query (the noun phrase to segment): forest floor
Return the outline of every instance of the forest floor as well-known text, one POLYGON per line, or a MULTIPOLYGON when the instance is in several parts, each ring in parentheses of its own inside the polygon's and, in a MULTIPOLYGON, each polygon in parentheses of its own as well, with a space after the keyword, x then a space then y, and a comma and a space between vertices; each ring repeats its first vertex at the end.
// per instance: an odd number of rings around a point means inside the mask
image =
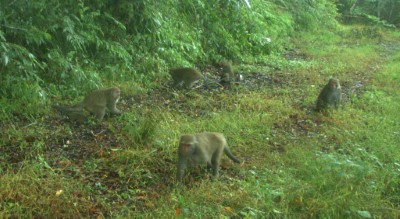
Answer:
POLYGON ((363 36, 364 27, 350 27, 338 33, 316 36, 312 34, 294 42, 295 48, 288 50, 282 63, 255 62, 251 65, 235 64, 235 73, 244 77, 229 89, 224 89, 216 83, 215 68, 208 66, 202 69, 209 78, 206 84, 197 84, 193 90, 174 90, 167 81, 153 89, 137 94, 125 93, 122 84, 122 95, 117 107, 123 111, 123 115, 107 117, 101 122, 91 119, 81 124, 68 121, 49 109, 49 115, 29 120, 18 120, 1 124, 0 159, 0 217, 98 217, 196 217, 218 217, 222 216, 238 218, 251 217, 371 217, 400 218, 400 153, 397 146, 400 141, 399 103, 400 85, 398 61, 400 56, 398 33, 377 32, 373 37, 363 36), (177 154, 177 142, 181 134, 215 130, 224 133, 233 152, 242 162, 239 166, 223 157, 220 180, 214 182, 204 168, 192 168, 185 174, 184 187, 177 187, 175 181, 177 154), (316 97, 330 77, 340 78, 344 100, 340 109, 322 113, 314 112, 316 97))

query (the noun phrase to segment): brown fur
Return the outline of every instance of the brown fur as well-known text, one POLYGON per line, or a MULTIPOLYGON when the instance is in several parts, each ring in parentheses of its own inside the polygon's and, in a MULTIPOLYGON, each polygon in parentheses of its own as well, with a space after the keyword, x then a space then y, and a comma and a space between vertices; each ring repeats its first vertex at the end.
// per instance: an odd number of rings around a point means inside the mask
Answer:
POLYGON ((120 114, 121 112, 116 108, 116 104, 120 96, 120 89, 116 87, 111 88, 103 89, 96 90, 91 92, 85 97, 83 101, 73 106, 62 106, 54 105, 53 107, 58 111, 65 114, 77 115, 80 120, 84 115, 78 112, 83 112, 83 108, 88 111, 95 116, 98 120, 102 120, 106 112, 109 112, 113 114, 120 114))
POLYGON ((181 182, 183 177, 184 171, 187 165, 193 165, 206 164, 212 168, 212 172, 214 177, 219 177, 219 170, 220 162, 223 152, 232 160, 237 163, 241 163, 231 152, 228 146, 225 138, 222 133, 210 132, 204 132, 206 133, 201 133, 185 135, 182 135, 180 139, 178 151, 177 179, 178 182, 181 182))
POLYGON ((321 91, 317 99, 316 108, 317 111, 321 111, 326 109, 330 107, 335 107, 336 110, 339 106, 341 99, 341 87, 338 79, 335 79, 331 78, 321 91))
POLYGON ((217 62, 216 67, 218 67, 220 71, 219 73, 220 77, 220 84, 225 87, 230 87, 232 82, 234 79, 234 74, 233 70, 232 65, 230 62, 226 61, 222 61, 218 63, 217 62))
POLYGON ((196 81, 201 79, 202 78, 202 74, 197 70, 194 68, 188 67, 184 67, 182 68, 178 68, 170 69, 170 72, 169 72, 174 82, 173 85, 174 87, 183 86, 186 88, 188 88, 192 87, 193 83, 196 81))

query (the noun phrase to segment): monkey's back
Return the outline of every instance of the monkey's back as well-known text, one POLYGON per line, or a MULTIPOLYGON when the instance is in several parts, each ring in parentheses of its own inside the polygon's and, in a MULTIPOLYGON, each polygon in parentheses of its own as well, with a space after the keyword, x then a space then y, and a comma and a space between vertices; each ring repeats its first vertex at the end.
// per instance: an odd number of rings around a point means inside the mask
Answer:
POLYGON ((339 88, 333 92, 329 95, 328 95, 327 99, 328 103, 335 104, 337 104, 341 99, 341 88, 339 88))
POLYGON ((317 101, 317 110, 319 110, 332 106, 337 106, 339 103, 341 99, 341 88, 335 89, 337 90, 331 90, 329 87, 325 86, 319 95, 317 101))
POLYGON ((222 152, 224 148, 227 144, 226 140, 223 134, 222 133, 214 132, 206 132, 202 133, 199 133, 195 134, 196 138, 204 144, 203 148, 204 147, 207 150, 209 154, 212 154, 216 152, 222 152))
POLYGON ((172 77, 174 81, 183 81, 181 80, 187 81, 200 80, 202 76, 200 72, 197 70, 193 68, 189 67, 184 67, 182 68, 175 68, 170 70, 170 74, 172 77))
POLYGON ((86 95, 83 101, 83 105, 85 109, 91 112, 92 112, 98 107, 105 107, 107 103, 108 98, 109 98, 107 94, 109 93, 110 88, 108 89, 103 89, 95 90, 86 95))
POLYGON ((217 160, 221 159, 221 158, 224 153, 233 161, 240 164, 240 160, 235 157, 230 150, 225 137, 222 133, 214 132, 203 132, 205 133, 200 133, 196 134, 196 138, 201 139, 199 138, 204 138, 204 143, 206 144, 204 148, 208 151, 208 154, 212 154, 213 157, 219 159, 217 160))

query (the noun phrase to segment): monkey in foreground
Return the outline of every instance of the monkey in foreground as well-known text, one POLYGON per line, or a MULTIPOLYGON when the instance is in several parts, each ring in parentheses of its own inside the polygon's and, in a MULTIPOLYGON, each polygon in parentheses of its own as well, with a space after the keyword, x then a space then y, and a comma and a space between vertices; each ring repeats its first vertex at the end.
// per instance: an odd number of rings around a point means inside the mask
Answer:
POLYGON ((226 61, 222 61, 216 64, 216 65, 220 70, 220 79, 221 77, 220 84, 224 87, 230 87, 233 79, 234 79, 234 74, 232 66, 230 62, 226 61))
POLYGON ((316 105, 316 109, 317 111, 321 111, 327 109, 327 108, 332 106, 336 108, 337 110, 341 99, 341 87, 338 79, 333 79, 333 78, 329 80, 329 81, 324 87, 320 93, 318 97, 316 105))
POLYGON ((52 105, 56 110, 67 115, 77 116, 81 120, 84 115, 83 109, 88 111, 95 116, 98 120, 102 120, 106 112, 110 112, 112 114, 121 114, 121 112, 116 108, 116 104, 120 97, 120 89, 116 87, 111 88, 95 90, 91 92, 85 97, 83 101, 75 105, 71 106, 66 106, 52 105))
POLYGON ((178 153, 177 176, 177 181, 181 183, 184 172, 187 165, 194 165, 205 164, 212 168, 212 174, 216 179, 219 175, 219 170, 220 162, 223 152, 233 161, 237 163, 241 162, 233 155, 228 146, 225 138, 222 133, 208 132, 204 132, 206 133, 189 134, 181 136, 179 144, 178 153))
POLYGON ((183 68, 178 68, 170 69, 170 71, 169 72, 174 82, 173 85, 173 87, 181 86, 183 84, 184 87, 186 88, 190 88, 193 84, 196 81, 201 79, 202 78, 202 74, 197 70, 195 68, 189 67, 181 67, 183 68))

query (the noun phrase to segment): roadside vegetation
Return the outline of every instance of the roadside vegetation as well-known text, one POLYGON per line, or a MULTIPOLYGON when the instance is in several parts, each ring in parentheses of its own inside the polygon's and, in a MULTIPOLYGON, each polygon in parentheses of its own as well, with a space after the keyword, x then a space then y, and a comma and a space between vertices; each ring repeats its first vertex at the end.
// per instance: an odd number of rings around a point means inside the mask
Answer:
POLYGON ((122 1, 118 3, 81 1, 77 6, 74 2, 22 1, 7 1, 0 17, 0 72, 0 217, 47 218, 174 218, 400 218, 400 113, 400 32, 394 26, 399 18, 386 16, 384 20, 372 14, 372 5, 340 0, 338 5, 325 1, 309 4, 304 1, 250 1, 251 8, 243 1, 181 1, 170 0, 162 2, 144 1, 133 3, 122 1), (181 134, 212 131, 225 133, 232 152, 244 162, 235 164, 223 156, 219 180, 213 180, 205 167, 192 168, 185 174, 182 187, 175 184, 178 139, 181 134), (117 86, 121 88, 121 98, 117 105, 124 114, 117 116, 107 116, 101 123, 92 118, 83 123, 74 123, 60 116, 50 108, 53 103, 71 104, 80 101, 87 92, 103 86, 117 86), (195 66, 208 76, 208 84, 197 84, 193 90, 172 89, 168 69, 175 66, 195 66), (344 98, 339 109, 321 113, 314 112, 316 98, 330 77, 339 78, 344 98), (232 60, 235 73, 244 78, 228 90, 217 86, 216 70, 212 63, 221 59, 232 60))

